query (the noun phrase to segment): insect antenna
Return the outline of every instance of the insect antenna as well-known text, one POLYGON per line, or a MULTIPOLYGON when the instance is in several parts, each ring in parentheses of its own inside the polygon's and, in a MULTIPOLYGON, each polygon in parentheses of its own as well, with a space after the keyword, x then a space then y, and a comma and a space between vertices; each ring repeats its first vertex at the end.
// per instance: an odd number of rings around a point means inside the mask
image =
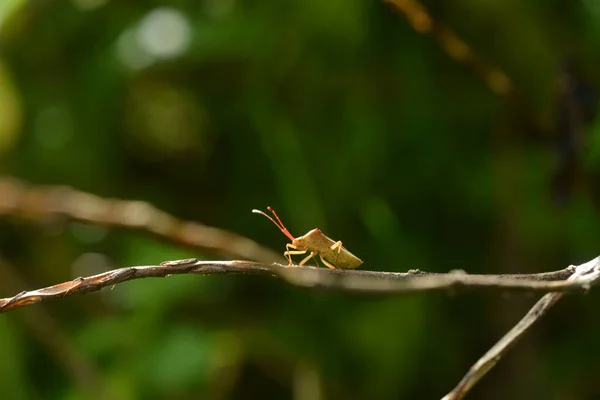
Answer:
POLYGON ((270 216, 265 213, 262 211, 255 209, 252 210, 253 213, 260 214, 268 218, 276 226, 281 230, 283 234, 293 241, 295 239, 282 222, 278 216, 275 212, 271 207, 267 207, 268 210, 274 215, 277 220, 277 222, 270 216))

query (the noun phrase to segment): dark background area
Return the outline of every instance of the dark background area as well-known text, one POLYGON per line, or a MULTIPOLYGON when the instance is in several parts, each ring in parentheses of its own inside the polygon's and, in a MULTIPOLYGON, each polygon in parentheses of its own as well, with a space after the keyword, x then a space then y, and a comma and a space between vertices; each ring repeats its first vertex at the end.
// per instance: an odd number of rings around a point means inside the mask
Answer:
MULTIPOLYGON (((600 6, 593 1, 553 1, 423 2, 434 22, 410 1, 403 12, 381 1, 304 0, 291 2, 224 0, 154 2, 94 0, 49 1, 3 0, 0 4, 0 172, 36 184, 64 184, 102 196, 146 201, 176 216, 235 232, 283 253, 286 239, 267 221, 249 210, 273 206, 296 237, 317 226, 364 260, 363 269, 389 271, 421 270, 439 272, 461 269, 474 273, 527 273, 551 271, 587 261, 598 254, 599 223, 600 126, 594 118, 600 69, 600 6)), ((0 316, 0 399, 94 398, 145 399, 438 399, 454 387, 473 362, 522 317, 536 299, 531 296, 426 294, 382 299, 299 289, 268 278, 236 276, 179 276, 123 283, 107 291, 57 300, 0 316)), ((474 399, 592 399, 600 397, 597 365, 600 297, 594 292, 562 301, 469 395, 474 399)), ((144 234, 77 223, 33 223, 10 217, 0 220, 0 249, 7 267, 20 276, 26 286, 9 285, 0 273, 0 298, 105 269, 187 257, 214 259, 219 255, 182 249, 144 234)))

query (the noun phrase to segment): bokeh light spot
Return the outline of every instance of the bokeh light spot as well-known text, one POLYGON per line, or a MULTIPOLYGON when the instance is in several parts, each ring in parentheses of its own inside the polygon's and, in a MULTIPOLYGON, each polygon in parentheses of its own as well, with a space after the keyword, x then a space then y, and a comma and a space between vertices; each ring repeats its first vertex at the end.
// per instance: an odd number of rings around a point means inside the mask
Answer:
POLYGON ((190 41, 191 31, 188 21, 182 13, 172 8, 160 8, 152 11, 140 22, 137 31, 137 39, 140 46, 145 52, 154 57, 159 58, 172 58, 180 55, 186 51, 189 46, 190 41))

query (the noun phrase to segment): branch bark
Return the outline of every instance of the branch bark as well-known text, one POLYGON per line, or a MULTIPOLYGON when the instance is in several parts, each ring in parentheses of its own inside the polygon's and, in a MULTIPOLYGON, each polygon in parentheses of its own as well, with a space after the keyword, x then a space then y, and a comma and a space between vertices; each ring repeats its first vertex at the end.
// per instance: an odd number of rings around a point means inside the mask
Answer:
POLYGON ((177 274, 195 274, 204 275, 227 274, 256 274, 277 277, 297 286, 336 290, 351 293, 367 293, 383 295, 397 295, 435 291, 446 291, 457 292, 471 290, 495 290, 517 292, 545 293, 554 292, 584 292, 597 283, 596 280, 567 279, 576 271, 576 267, 570 267, 557 271, 539 274, 483 275, 471 275, 457 271, 444 274, 430 273, 414 270, 404 273, 354 270, 328 269, 305 266, 288 266, 276 263, 270 264, 246 261, 200 261, 196 259, 164 261, 159 265, 126 267, 87 277, 82 277, 45 288, 22 292, 12 297, 0 299, 0 312, 4 312, 50 299, 95 291, 130 280, 154 277, 165 277, 177 274))

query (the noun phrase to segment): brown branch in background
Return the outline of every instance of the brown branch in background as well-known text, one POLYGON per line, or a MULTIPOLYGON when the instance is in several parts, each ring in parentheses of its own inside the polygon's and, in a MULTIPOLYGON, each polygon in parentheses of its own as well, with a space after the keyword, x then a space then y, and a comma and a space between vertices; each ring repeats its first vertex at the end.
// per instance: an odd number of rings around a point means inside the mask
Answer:
POLYGON ((585 292, 592 283, 585 281, 585 285, 578 281, 564 280, 574 272, 574 267, 569 267, 563 270, 541 274, 505 275, 470 275, 463 272, 451 272, 447 274, 435 274, 412 270, 406 273, 330 269, 302 266, 287 266, 279 264, 268 264, 245 261, 199 261, 195 259, 167 261, 155 266, 137 266, 122 268, 87 277, 79 278, 42 289, 22 292, 10 298, 0 299, 0 312, 4 312, 28 305, 59 297, 95 291, 123 282, 136 279, 154 277, 165 277, 177 274, 197 274, 204 275, 227 274, 257 274, 278 277, 297 286, 328 289, 351 293, 362 293, 386 295, 394 295, 435 291, 499 290, 504 291, 541 293, 556 292, 585 292))
MULTIPOLYGON (((96 366, 84 353, 78 351, 78 347, 71 342, 68 336, 54 318, 45 309, 33 307, 22 311, 21 317, 28 328, 42 345, 43 345, 71 379, 91 399, 103 399, 112 398, 108 394, 108 388, 96 366)), ((4 257, 0 257, 0 280, 5 288, 25 287, 25 283, 16 270, 4 257)))
POLYGON ((430 34, 449 56, 459 63, 471 68, 483 79, 490 90, 499 95, 505 95, 509 94, 513 87, 512 81, 501 69, 486 62, 477 55, 470 46, 451 30, 435 22, 425 8, 417 0, 385 0, 407 19, 408 23, 418 32, 424 34, 430 34))
POLYGON ((64 186, 42 186, 28 185, 17 179, 6 177, 0 179, 0 215, 11 215, 29 219, 40 220, 57 215, 63 216, 70 219, 103 226, 125 228, 143 231, 165 240, 191 248, 214 251, 235 257, 268 263, 283 261, 283 256, 247 238, 227 231, 193 222, 185 222, 145 202, 114 199, 107 199, 64 186))
MULTIPOLYGON (((518 323, 485 354, 474 364, 455 388, 441 400, 459 400, 463 398, 479 380, 489 372, 532 326, 536 322, 559 300, 560 300, 565 293, 548 293, 541 298, 518 323)), ((575 267, 575 271, 567 280, 566 284, 571 283, 579 286, 586 290, 600 281, 600 256, 584 264, 575 267)))

